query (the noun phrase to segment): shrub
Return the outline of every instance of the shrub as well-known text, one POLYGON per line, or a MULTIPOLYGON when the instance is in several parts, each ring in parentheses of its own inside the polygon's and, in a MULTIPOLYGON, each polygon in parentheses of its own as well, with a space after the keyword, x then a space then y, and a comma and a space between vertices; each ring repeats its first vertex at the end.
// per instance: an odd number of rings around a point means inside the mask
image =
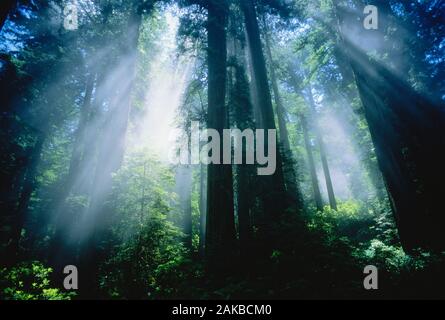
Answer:
POLYGON ((0 298, 6 300, 69 300, 76 295, 74 293, 69 293, 61 292, 59 289, 51 288, 49 277, 53 270, 50 268, 46 267, 41 263, 37 261, 30 262, 24 262, 10 268, 0 268, 0 298))

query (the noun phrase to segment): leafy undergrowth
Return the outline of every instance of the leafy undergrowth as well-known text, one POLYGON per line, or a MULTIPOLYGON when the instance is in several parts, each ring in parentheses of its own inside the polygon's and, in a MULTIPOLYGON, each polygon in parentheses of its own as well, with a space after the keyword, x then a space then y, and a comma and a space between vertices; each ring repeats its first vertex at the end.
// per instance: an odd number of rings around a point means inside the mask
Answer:
POLYGON ((445 284, 443 272, 445 265, 445 256, 419 251, 411 255, 406 254, 399 245, 395 230, 389 216, 389 211, 384 212, 384 208, 366 207, 352 203, 339 204, 339 210, 335 212, 327 207, 323 212, 309 214, 312 218, 303 226, 291 219, 279 226, 280 241, 276 243, 276 248, 267 258, 239 261, 238 272, 234 272, 223 279, 206 278, 202 272, 194 272, 202 277, 185 279, 174 298, 219 299, 354 299, 445 298, 442 288, 445 284), (364 290, 363 281, 366 275, 362 272, 367 265, 375 265, 379 271, 379 290, 364 290), (375 211, 379 211, 380 215, 374 215, 375 211))
MULTIPOLYGON (((204 272, 203 263, 197 255, 191 255, 182 247, 178 230, 160 216, 148 223, 143 233, 117 246, 110 258, 102 264, 100 277, 101 299, 378 299, 401 298, 445 298, 442 288, 445 284, 444 268, 445 260, 443 255, 435 255, 420 251, 413 255, 406 255, 398 243, 394 227, 390 221, 389 215, 377 207, 368 207, 355 203, 342 203, 337 212, 327 208, 322 212, 309 212, 304 224, 292 217, 275 228, 273 248, 267 255, 253 253, 247 258, 241 259, 240 255, 234 257, 231 264, 226 266, 229 271, 224 275, 216 276, 204 272), (379 271, 379 289, 367 291, 363 288, 364 268, 368 265, 375 265, 379 271)), ((1 299, 74 299, 82 297, 53 288, 50 283, 51 269, 38 262, 28 262, 0 271, 0 289, 1 299)), ((257 240, 257 248, 261 248, 261 242, 257 240)))
POLYGON ((75 293, 71 292, 67 293, 51 286, 50 280, 50 276, 53 270, 51 268, 45 267, 41 262, 35 261, 30 262, 25 262, 11 268, 0 268, 0 300, 69 300, 75 297, 75 293))

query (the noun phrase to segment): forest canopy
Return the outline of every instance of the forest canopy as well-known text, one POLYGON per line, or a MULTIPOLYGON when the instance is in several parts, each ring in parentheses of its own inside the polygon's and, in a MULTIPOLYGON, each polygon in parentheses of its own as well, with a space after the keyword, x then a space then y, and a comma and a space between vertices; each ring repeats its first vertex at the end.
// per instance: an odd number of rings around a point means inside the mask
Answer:
POLYGON ((0 11, 1 152, 0 157, 0 300, 82 299, 278 299, 321 298, 444 298, 445 211, 442 197, 445 193, 445 5, 444 1, 352 0, 1 0, 0 11), (374 266, 379 273, 378 290, 369 290, 364 282, 366 266, 374 266), (81 284, 66 285, 66 266, 73 266, 81 284))

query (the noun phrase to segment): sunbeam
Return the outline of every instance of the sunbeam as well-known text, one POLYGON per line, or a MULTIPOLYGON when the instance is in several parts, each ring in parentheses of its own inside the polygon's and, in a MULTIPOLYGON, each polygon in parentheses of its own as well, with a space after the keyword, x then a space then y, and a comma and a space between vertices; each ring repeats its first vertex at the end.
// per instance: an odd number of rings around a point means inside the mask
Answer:
MULTIPOLYGON (((1 0, 0 5, 0 289, 0 300, 114 299, 163 300, 192 299, 194 306, 164 304, 160 314, 202 316, 217 312, 202 305, 201 300, 259 299, 444 298, 445 222, 443 199, 445 192, 445 106, 445 1, 391 0, 99 0, 1 0)), ((237 304, 217 311, 222 315, 278 315, 274 304, 255 302, 250 305, 237 304)))

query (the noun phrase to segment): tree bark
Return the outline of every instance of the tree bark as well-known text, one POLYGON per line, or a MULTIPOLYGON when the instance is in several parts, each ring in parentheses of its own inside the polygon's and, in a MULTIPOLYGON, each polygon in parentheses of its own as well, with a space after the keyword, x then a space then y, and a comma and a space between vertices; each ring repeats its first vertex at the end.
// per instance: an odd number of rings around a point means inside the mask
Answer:
POLYGON ((316 116, 317 114, 313 97, 312 88, 310 85, 308 88, 308 98, 311 112, 314 123, 314 129, 316 136, 317 141, 319 148, 322 165, 325 178, 328 196, 330 206, 333 210, 337 210, 337 204, 333 187, 331 176, 324 143, 323 139, 316 116))
MULTIPOLYGON (((259 96, 256 84, 253 68, 252 62, 251 51, 248 44, 245 48, 245 52, 247 68, 248 74, 250 78, 249 85, 250 95, 250 99, 252 104, 254 117, 255 121, 255 127, 258 129, 264 129, 264 124, 261 112, 258 101, 258 96, 259 96)), ((245 31, 245 38, 248 39, 248 35, 245 31)))
POLYGON ((269 34, 267 28, 265 18, 264 20, 265 34, 264 32, 266 54, 269 62, 269 70, 274 98, 276 106, 280 141, 282 146, 283 158, 283 167, 286 186, 292 202, 295 204, 296 208, 301 208, 302 206, 301 196, 298 185, 292 152, 290 147, 288 130, 286 123, 286 111, 282 102, 281 96, 279 91, 277 77, 275 72, 276 66, 272 54, 269 34))
POLYGON ((304 136, 306 150, 308 158, 308 163, 311 180, 312 185, 313 189, 315 203, 318 211, 323 211, 323 203, 320 190, 319 185, 318 179, 316 171, 314 159, 312 151, 312 147, 309 136, 309 132, 306 118, 303 114, 301 117, 301 123, 304 136))
POLYGON ((338 30, 345 53, 352 67, 368 124, 376 150, 377 159, 390 195, 402 245, 406 251, 410 252, 419 247, 440 251, 445 250, 445 238, 443 232, 445 220, 441 198, 445 191, 445 187, 441 182, 445 180, 444 157, 439 150, 444 150, 444 140, 443 129, 445 122, 444 115, 440 107, 415 92, 410 86, 382 64, 369 58, 367 54, 348 39, 342 31, 349 29, 354 22, 353 18, 345 14, 336 1, 336 11, 339 24, 338 30))
POLYGON ((206 225, 206 205, 207 201, 206 176, 206 172, 204 164, 200 164, 200 195, 199 202, 200 218, 199 241, 199 250, 200 256, 205 257, 205 247, 206 225))
MULTIPOLYGON (((255 166, 247 164, 236 164, 236 197, 239 231, 239 236, 241 257, 246 262, 242 265, 248 267, 252 250, 253 230, 252 217, 254 214, 254 200, 257 195, 253 191, 255 170, 255 166)), ((247 129, 254 129, 255 127, 253 116, 252 107, 250 100, 250 92, 245 69, 239 64, 236 52, 231 59, 233 62, 231 76, 232 77, 231 86, 230 105, 232 109, 234 117, 234 124, 239 130, 243 131, 247 129)), ((243 155, 247 150, 246 145, 243 144, 243 155)))
POLYGON ((26 214, 28 209, 32 194, 35 189, 36 178, 37 174, 37 167, 40 162, 43 145, 45 141, 45 136, 42 134, 37 134, 36 141, 32 153, 29 159, 28 166, 26 171, 25 178, 22 190, 20 195, 14 227, 13 229, 12 246, 15 256, 19 251, 19 246, 21 235, 22 230, 24 226, 26 219, 26 214))
POLYGON ((188 165, 179 165, 176 171, 176 186, 177 192, 179 196, 179 201, 180 207, 182 214, 182 226, 185 237, 184 244, 187 249, 192 250, 192 212, 191 199, 192 195, 193 175, 192 168, 188 165))
MULTIPOLYGON (((257 92, 257 100, 261 114, 264 129, 271 129, 276 130, 274 114, 269 87, 267 72, 261 41, 260 34, 254 2, 251 0, 244 0, 239 3, 244 14, 246 31, 247 31, 253 71, 257 92)), ((263 221, 258 220, 260 229, 264 228, 267 234, 274 223, 278 223, 280 219, 276 219, 285 212, 285 208, 289 207, 284 178, 282 156, 279 148, 276 153, 276 170, 274 174, 270 176, 262 176, 260 180, 261 195, 264 211, 264 217, 263 221)), ((269 148, 266 138, 265 151, 269 148)))
MULTIPOLYGON (((205 249, 207 266, 209 270, 219 273, 227 271, 227 264, 233 258, 235 245, 235 229, 234 212, 232 166, 223 164, 221 152, 220 164, 208 164, 207 198, 206 241, 205 249)), ((208 128, 217 130, 222 138, 223 134, 223 129, 227 128, 227 113, 225 100, 226 96, 227 64, 227 53, 226 32, 228 8, 226 1, 210 1, 207 8, 208 12, 207 30, 208 36, 208 128)), ((223 150, 221 139, 220 150, 223 150)))

